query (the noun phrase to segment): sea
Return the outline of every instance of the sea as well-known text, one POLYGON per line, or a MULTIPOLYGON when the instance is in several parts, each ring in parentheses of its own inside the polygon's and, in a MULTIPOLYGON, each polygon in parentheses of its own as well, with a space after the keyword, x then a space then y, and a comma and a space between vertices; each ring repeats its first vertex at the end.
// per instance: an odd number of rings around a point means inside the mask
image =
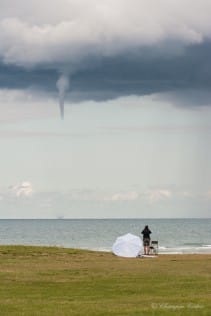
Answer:
POLYGON ((113 244, 117 237, 129 233, 140 236, 145 225, 148 225, 152 232, 151 239, 158 241, 159 249, 159 253, 164 254, 211 254, 211 218, 207 219, 184 219, 7 219, 0 219, 0 245, 22 245, 55 246, 69 248, 76 248, 111 252, 113 244))

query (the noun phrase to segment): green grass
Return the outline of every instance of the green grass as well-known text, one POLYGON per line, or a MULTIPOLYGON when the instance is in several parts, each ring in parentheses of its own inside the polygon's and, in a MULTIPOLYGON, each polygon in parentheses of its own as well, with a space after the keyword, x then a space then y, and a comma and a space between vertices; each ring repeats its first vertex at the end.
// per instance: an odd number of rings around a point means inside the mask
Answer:
POLYGON ((78 315, 94 316, 99 315, 111 315, 120 316, 129 315, 133 316, 146 315, 183 315, 210 315, 211 305, 211 255, 165 255, 154 258, 137 258, 133 259, 119 258, 110 253, 96 252, 70 249, 39 247, 7 246, 0 246, 0 315, 53 316, 69 315, 73 316, 78 315))

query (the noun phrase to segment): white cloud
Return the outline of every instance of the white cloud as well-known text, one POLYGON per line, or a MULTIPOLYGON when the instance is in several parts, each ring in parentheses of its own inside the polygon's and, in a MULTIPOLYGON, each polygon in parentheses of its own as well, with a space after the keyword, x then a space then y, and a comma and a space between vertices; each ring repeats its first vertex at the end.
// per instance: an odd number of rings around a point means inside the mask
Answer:
MULTIPOLYGON (((178 198, 178 195, 172 194, 165 192, 160 193, 159 198, 161 199, 156 199, 149 203, 149 191, 148 196, 140 191, 127 190, 114 193, 118 191, 98 190, 100 189, 92 190, 74 190, 62 192, 54 191, 38 191, 34 192, 31 183, 24 182, 15 186, 11 187, 9 191, 5 189, 0 189, 1 218, 51 218, 66 217, 64 218, 93 217, 97 218, 104 217, 143 217, 166 217, 199 216, 198 211, 200 207, 200 216, 205 217, 209 217, 210 204, 210 200, 205 197, 205 192, 190 198, 178 198), (131 209, 131 202, 133 206, 131 209), (160 197, 162 194, 162 200, 160 197)), ((162 191, 169 191, 167 190, 159 190, 162 191)))
POLYGON ((172 192, 170 190, 164 189, 157 189, 153 190, 149 190, 146 194, 147 199, 152 203, 169 199, 172 197, 172 192))
POLYGON ((30 182, 26 182, 26 181, 20 184, 13 186, 10 187, 10 189, 12 193, 13 194, 17 197, 31 197, 34 192, 33 187, 32 189, 32 184, 30 182))
POLYGON ((24 66, 34 66, 40 64, 57 64, 59 69, 68 64, 71 69, 88 57, 103 56, 113 56, 144 45, 155 45, 172 39, 183 44, 199 43, 210 37, 211 19, 211 0, 194 1, 190 0, 135 0, 131 1, 127 0, 57 0, 53 2, 48 0, 26 1, 22 0, 16 1, 9 0, 0 2, 1 7, 0 20, 0 57, 6 63, 12 63, 24 66))
POLYGON ((138 192, 134 191, 129 191, 127 192, 121 192, 115 193, 110 196, 105 196, 103 200, 108 201, 133 201, 138 199, 139 197, 139 196, 138 192))
POLYGON ((182 193, 181 191, 181 196, 185 198, 193 198, 194 196, 194 194, 192 192, 188 191, 183 191, 182 193))
POLYGON ((109 192, 106 190, 100 190, 94 191, 96 190, 90 190, 82 189, 80 190, 73 190, 69 192, 64 193, 64 196, 68 196, 70 200, 79 201, 130 201, 137 200, 139 197, 139 193, 136 191, 129 191, 113 192, 109 192))

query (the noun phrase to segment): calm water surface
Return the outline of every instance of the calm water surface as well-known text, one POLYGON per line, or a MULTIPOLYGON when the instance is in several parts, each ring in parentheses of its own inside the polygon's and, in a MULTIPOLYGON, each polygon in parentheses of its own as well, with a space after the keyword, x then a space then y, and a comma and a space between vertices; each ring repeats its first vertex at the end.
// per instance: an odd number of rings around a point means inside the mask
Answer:
POLYGON ((138 235, 147 223, 152 231, 152 239, 159 241, 159 253, 211 253, 211 219, 66 219, 58 220, 60 219, 30 220, 0 220, 0 243, 4 245, 12 245, 16 244, 27 245, 35 245, 58 246, 87 249, 111 251, 111 247, 118 236, 128 233, 138 235))

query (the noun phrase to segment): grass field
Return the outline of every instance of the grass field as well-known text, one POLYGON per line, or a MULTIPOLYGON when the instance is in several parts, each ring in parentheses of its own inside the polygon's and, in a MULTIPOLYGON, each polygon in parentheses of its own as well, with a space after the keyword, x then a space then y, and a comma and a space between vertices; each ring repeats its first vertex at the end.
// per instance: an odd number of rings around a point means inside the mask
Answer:
POLYGON ((70 249, 39 247, 7 246, 0 246, 0 315, 24 315, 28 316, 35 315, 43 316, 80 315, 92 316, 99 315, 129 315, 133 316, 144 315, 211 315, 211 255, 160 255, 156 258, 139 258, 129 259, 115 257, 112 253, 95 252, 70 249))

